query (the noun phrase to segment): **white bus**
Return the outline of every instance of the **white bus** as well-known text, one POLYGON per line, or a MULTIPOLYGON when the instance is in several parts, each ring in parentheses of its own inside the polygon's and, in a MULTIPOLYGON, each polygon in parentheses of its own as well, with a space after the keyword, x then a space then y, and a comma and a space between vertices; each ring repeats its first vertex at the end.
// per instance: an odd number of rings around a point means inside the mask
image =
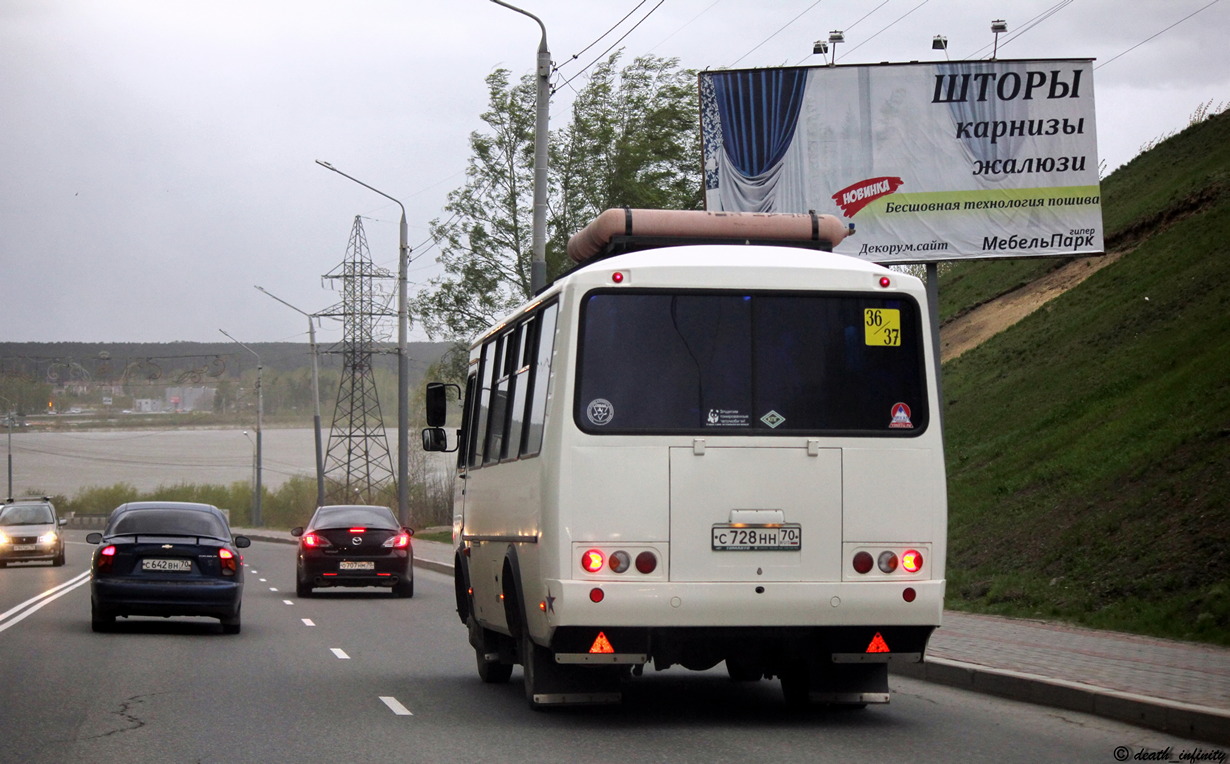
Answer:
MULTIPOLYGON (((469 633, 482 681, 502 684, 520 663, 529 705, 618 702, 621 684, 651 667, 708 670, 723 663, 733 681, 779 677, 787 703, 862 704, 888 702, 887 663, 919 661, 941 617, 945 583, 946 489, 935 360, 923 283, 911 276, 828 251, 848 232, 833 216, 613 210, 573 237, 568 252, 583 262, 473 342, 457 440, 459 472, 453 533, 457 610, 469 633)), ((424 448, 444 451, 447 384, 429 387, 424 448)))

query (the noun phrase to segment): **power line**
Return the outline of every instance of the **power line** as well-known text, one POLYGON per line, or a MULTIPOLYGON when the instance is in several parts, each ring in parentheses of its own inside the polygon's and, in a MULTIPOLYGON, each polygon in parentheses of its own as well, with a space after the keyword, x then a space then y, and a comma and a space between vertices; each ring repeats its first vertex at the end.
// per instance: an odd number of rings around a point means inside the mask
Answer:
POLYGON ((1221 0, 1213 0, 1206 5, 1188 15, 1133 46, 1127 49, 1108 60, 1093 68, 1095 71, 1105 66, 1157 37, 1205 10, 1221 0))
MULTIPOLYGON (((1023 35, 1050 18, 1073 2, 1073 0, 1062 0, 1024 23, 1018 31, 1012 34, 999 43, 999 47, 1003 47, 1023 35)), ((971 60, 994 45, 992 41, 967 56, 966 60, 971 60)))
POLYGON ((584 48, 571 56, 568 60, 554 67, 553 72, 557 72, 564 66, 566 66, 576 60, 587 51, 609 35, 645 4, 649 0, 642 0, 628 12, 628 13, 601 35, 584 48))
POLYGON ((880 34, 889 29, 910 15, 929 2, 931 0, 923 0, 919 4, 895 20, 879 30, 858 44, 850 48, 843 54, 843 58, 849 55, 863 45, 872 40, 880 34))
POLYGON ((558 91, 562 87, 566 86, 586 71, 604 57, 643 23, 666 1, 660 0, 657 4, 644 15, 641 19, 619 38, 613 43, 601 54, 579 71, 567 80, 553 88, 552 92, 558 91))
POLYGON ((764 45, 794 23, 803 16, 820 4, 823 0, 816 0, 813 3, 768 37, 729 65, 728 68, 732 68, 738 63, 764 45))

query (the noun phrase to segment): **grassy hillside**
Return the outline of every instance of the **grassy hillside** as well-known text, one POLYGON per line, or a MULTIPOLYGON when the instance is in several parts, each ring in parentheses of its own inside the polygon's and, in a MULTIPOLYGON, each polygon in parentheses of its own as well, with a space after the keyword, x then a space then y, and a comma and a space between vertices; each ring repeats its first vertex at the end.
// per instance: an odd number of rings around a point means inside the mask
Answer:
MULTIPOLYGON (((1222 113, 1175 136, 1117 171, 1102 184, 1108 249, 1126 249, 1124 257, 1007 331, 944 366, 950 501, 949 605, 956 608, 1068 620, 1094 626, 1230 644, 1230 281, 1223 269, 1230 260, 1230 113, 1222 113)), ((940 281, 948 316, 1036 277, 1056 262, 973 263, 956 267, 940 281)))

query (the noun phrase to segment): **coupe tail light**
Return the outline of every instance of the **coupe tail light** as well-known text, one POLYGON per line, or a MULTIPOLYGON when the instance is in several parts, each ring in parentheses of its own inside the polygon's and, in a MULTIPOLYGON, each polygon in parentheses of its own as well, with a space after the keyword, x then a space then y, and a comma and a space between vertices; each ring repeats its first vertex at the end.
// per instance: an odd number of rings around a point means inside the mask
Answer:
POLYGON ((315 533, 309 533, 301 536, 301 542, 305 547, 314 548, 320 548, 333 546, 327 539, 320 535, 315 533))
POLYGON ((228 549, 221 547, 218 551, 218 555, 220 559, 222 574, 225 576, 233 576, 237 573, 238 563, 236 555, 228 549))
POLYGON ((383 542, 382 546, 387 548, 402 549, 409 547, 410 543, 410 535, 405 533, 400 533, 391 537, 390 537, 383 542))

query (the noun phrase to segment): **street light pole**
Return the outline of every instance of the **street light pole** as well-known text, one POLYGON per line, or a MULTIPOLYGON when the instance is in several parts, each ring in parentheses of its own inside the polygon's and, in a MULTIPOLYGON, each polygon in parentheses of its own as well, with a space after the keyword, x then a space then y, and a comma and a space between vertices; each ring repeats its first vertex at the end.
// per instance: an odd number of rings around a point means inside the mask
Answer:
POLYGON ((549 79, 551 71, 551 57, 548 47, 545 25, 537 16, 501 0, 491 0, 492 2, 529 17, 539 24, 542 33, 537 55, 537 96, 536 107, 532 247, 531 276, 531 291, 536 294, 546 286, 545 244, 546 198, 548 167, 549 79))
POLYGON ((407 283, 409 256, 408 235, 405 208, 399 200, 339 170, 327 162, 315 160, 317 164, 338 174, 396 203, 401 210, 399 230, 398 319, 398 463, 397 472, 398 520, 404 526, 409 526, 408 487, 409 423, 408 379, 409 375, 407 342, 408 324, 408 287, 407 283))
POLYGON ((257 399, 256 446, 256 472, 252 519, 253 526, 258 528, 262 526, 261 508, 262 496, 262 465, 263 461, 262 444, 263 396, 262 379, 263 369, 259 355, 247 345, 237 340, 224 330, 218 329, 222 334, 254 355, 257 360, 257 399))
POLYGON ((312 355, 312 378, 314 402, 314 429, 317 489, 317 506, 323 506, 325 502, 324 477, 324 459, 322 438, 318 362, 318 351, 315 334, 315 325, 313 319, 319 319, 315 315, 307 313, 267 291, 262 287, 256 284, 255 288, 275 300, 300 313, 308 318, 310 350, 312 355))
POLYGON ((8 488, 7 497, 13 498, 13 472, 12 449, 12 434, 13 420, 15 412, 12 402, 5 398, 1 398, 5 403, 7 410, 5 417, 8 431, 7 456, 7 468, 8 488))

